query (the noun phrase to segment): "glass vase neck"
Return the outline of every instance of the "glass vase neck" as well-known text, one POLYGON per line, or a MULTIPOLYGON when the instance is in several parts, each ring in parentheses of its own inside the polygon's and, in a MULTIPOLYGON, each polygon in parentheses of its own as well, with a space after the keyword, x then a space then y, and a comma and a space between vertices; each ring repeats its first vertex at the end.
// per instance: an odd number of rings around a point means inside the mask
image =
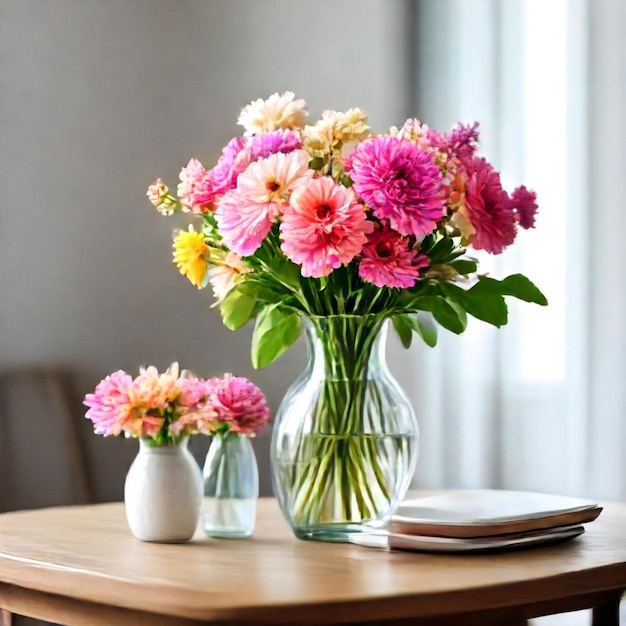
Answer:
POLYGON ((334 315, 304 318, 304 326, 308 350, 309 368, 328 379, 339 380, 361 379, 367 377, 369 366, 375 363, 378 368, 386 368, 385 354, 387 331, 387 319, 378 315, 334 315))

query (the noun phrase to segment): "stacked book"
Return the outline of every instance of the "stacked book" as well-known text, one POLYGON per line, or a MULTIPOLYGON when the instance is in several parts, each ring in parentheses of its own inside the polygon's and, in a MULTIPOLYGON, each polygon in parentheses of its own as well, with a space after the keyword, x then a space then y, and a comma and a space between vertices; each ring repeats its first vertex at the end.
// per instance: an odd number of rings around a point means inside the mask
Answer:
POLYGON ((528 492, 497 490, 463 490, 448 492, 406 500, 402 502, 386 531, 351 535, 350 540, 354 543, 371 547, 418 551, 441 552, 460 552, 511 549, 572 539, 584 532, 584 524, 595 520, 603 509, 595 503, 586 499, 528 492))

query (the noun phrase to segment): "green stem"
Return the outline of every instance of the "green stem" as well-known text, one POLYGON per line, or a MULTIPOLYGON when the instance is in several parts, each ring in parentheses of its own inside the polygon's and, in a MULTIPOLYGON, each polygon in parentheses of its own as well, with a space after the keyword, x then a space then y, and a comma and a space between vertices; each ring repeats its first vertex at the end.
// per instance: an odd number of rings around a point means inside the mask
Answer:
POLYGON ((311 317, 311 323, 317 340, 318 352, 316 358, 323 360, 324 374, 313 416, 312 431, 301 436, 297 458, 302 460, 294 471, 290 505, 292 517, 300 524, 313 525, 340 522, 358 522, 376 518, 377 512, 388 504, 391 496, 381 458, 381 444, 373 431, 370 413, 384 415, 383 399, 369 377, 369 362, 375 342, 383 321, 383 315, 311 317))

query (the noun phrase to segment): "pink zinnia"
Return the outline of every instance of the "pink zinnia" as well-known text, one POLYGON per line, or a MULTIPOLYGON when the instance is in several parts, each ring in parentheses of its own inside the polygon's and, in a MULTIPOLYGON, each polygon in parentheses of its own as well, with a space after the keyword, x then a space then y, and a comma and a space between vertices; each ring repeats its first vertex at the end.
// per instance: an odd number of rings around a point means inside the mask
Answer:
POLYGON ((83 404, 90 407, 85 416, 93 422, 95 433, 107 436, 120 434, 129 416, 131 401, 129 395, 129 390, 133 382, 132 377, 122 370, 118 370, 105 378, 97 385, 93 394, 86 394, 83 404))
POLYGON ((207 172, 199 161, 195 159, 191 159, 187 165, 182 168, 179 176, 181 181, 178 186, 177 192, 181 202, 184 205, 193 213, 202 213, 212 210, 215 195, 210 172, 207 172))
POLYGON ((178 403, 183 407, 194 408, 205 400, 207 395, 205 385, 203 380, 193 377, 185 377, 178 380, 177 384, 179 392, 178 403))
POLYGON ((293 188, 312 175, 308 167, 308 153, 302 149, 287 154, 277 153, 253 163, 239 176, 236 189, 227 193, 220 201, 215 215, 218 223, 218 229, 226 245, 233 251, 242 256, 249 256, 257 250, 286 205, 293 188))
POLYGON ((217 424, 217 413, 209 403, 205 403, 194 407, 184 409, 178 413, 176 421, 170 423, 169 428, 171 433, 178 436, 197 433, 208 434, 213 431, 217 424))
POLYGON ((355 191, 372 209, 379 219, 388 219, 391 227, 403 235, 422 235, 431 233, 436 227, 443 214, 442 174, 435 163, 433 154, 417 146, 414 142, 391 136, 378 136, 366 140, 359 145, 351 156, 350 175, 354 183, 353 187, 355 191))
POLYGON ((367 221, 364 207, 357 201, 353 191, 334 182, 331 177, 323 177, 312 180, 308 185, 300 187, 292 193, 290 203, 283 215, 281 226, 282 249, 288 258, 301 266, 302 275, 306 277, 319 277, 326 276, 345 263, 349 263, 361 250, 373 225, 367 221))
POLYGON ((475 249, 481 249, 494 254, 500 254, 505 247, 513 243, 516 235, 515 218, 508 196, 502 188, 499 173, 483 158, 475 158, 462 162, 466 169, 467 179, 465 187, 465 216, 469 221, 475 232, 467 239, 475 249))
POLYGON ((223 379, 213 379, 208 381, 208 387, 211 391, 211 406, 216 413, 218 421, 229 425, 231 431, 246 435, 253 435, 262 430, 269 420, 270 412, 264 395, 259 388, 244 377, 235 377, 230 374, 226 374, 223 379))
POLYGON ((533 228, 535 223, 535 217, 538 206, 536 202, 536 192, 527 189, 525 186, 520 186, 513 191, 509 203, 515 212, 515 217, 520 226, 525 229, 533 228))
POLYGON ((414 286, 418 277, 419 269, 428 266, 429 262, 426 255, 417 255, 417 251, 410 246, 409 239, 392 230, 383 228, 370 235, 366 244, 364 245, 359 263, 359 274, 362 279, 379 287, 402 288, 408 288, 414 286))
POLYGON ((251 155, 247 149, 245 140, 237 137, 230 140, 224 148, 216 166, 210 171, 210 182, 212 191, 214 195, 222 195, 226 192, 235 188, 239 174, 245 170, 251 160, 251 155))

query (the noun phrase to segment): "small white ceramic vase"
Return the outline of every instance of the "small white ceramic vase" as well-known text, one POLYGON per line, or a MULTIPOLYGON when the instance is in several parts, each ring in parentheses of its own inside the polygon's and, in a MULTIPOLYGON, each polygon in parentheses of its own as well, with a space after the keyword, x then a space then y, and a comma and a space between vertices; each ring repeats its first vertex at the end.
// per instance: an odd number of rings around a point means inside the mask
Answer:
POLYGON ((194 534, 199 520, 203 491, 203 483, 200 469, 187 447, 188 439, 184 439, 178 444, 170 446, 151 447, 145 441, 140 439, 139 451, 126 476, 124 494, 126 514, 131 531, 140 540, 158 542, 187 542, 194 534))

